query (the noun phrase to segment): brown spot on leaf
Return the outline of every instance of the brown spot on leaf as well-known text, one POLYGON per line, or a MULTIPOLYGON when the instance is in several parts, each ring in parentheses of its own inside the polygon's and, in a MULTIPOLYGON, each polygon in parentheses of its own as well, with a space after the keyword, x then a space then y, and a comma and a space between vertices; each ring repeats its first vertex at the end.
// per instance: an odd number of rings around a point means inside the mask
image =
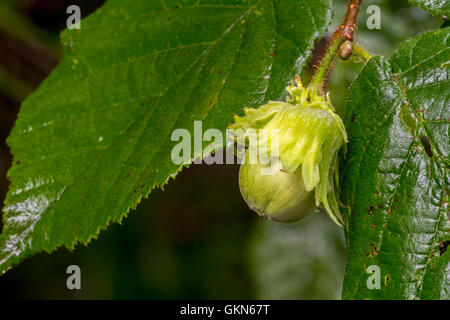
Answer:
POLYGON ((433 154, 431 146, 431 141, 429 137, 427 136, 422 136, 421 135, 420 140, 423 146, 426 153, 427 153, 428 157, 432 158, 433 156, 433 154))
POLYGON ((441 257, 445 252, 446 252, 447 248, 450 244, 450 240, 446 240, 448 241, 441 242, 439 245, 439 249, 441 257))
POLYGON ((372 250, 372 251, 366 254, 367 257, 372 258, 373 258, 374 255, 378 255, 379 252, 378 251, 375 244, 372 241, 371 244, 370 243, 372 250))
POLYGON ((375 255, 379 254, 378 253, 375 243, 372 242, 371 245, 372 249, 372 253, 375 255))

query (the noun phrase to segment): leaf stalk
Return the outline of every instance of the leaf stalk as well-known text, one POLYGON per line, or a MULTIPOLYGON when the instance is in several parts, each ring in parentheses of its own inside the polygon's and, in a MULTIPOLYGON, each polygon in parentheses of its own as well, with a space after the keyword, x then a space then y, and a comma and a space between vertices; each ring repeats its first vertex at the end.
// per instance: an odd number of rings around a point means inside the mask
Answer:
POLYGON ((328 44, 328 47, 325 54, 322 59, 309 85, 309 87, 320 93, 324 93, 323 85, 328 75, 331 66, 340 49, 341 45, 346 41, 353 42, 354 37, 354 33, 356 29, 357 19, 362 0, 349 0, 347 7, 347 11, 342 24, 334 31, 333 35, 328 44))

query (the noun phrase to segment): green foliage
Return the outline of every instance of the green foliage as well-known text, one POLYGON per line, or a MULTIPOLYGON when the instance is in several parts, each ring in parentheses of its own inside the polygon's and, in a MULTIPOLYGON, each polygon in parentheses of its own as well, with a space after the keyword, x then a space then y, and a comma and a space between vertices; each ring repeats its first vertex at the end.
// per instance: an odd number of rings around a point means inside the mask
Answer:
POLYGON ((162 186, 182 168, 171 161, 171 132, 178 127, 193 131, 193 120, 203 120, 204 129, 211 127, 222 129, 231 121, 233 113, 241 113, 243 106, 255 107, 270 99, 279 99, 286 85, 308 60, 313 43, 324 31, 331 17, 330 1, 251 0, 205 1, 173 0, 164 2, 143 0, 124 1, 109 0, 104 7, 82 22, 82 31, 66 30, 61 37, 66 50, 62 62, 40 88, 23 103, 17 122, 8 140, 14 159, 9 175, 11 186, 5 202, 4 229, 0 239, 0 271, 5 271, 26 257, 43 250, 50 252, 62 245, 72 248, 79 242, 87 243, 111 222, 118 222, 156 187, 162 186))
POLYGON ((449 142, 448 137, 450 118, 448 103, 450 95, 448 63, 450 59, 449 37, 450 29, 446 29, 426 32, 403 43, 391 58, 375 57, 370 60, 351 88, 347 104, 346 121, 350 141, 344 167, 342 191, 342 200, 347 206, 346 221, 347 261, 343 297, 356 299, 450 299, 450 252, 445 250, 450 238, 450 222, 448 214, 449 187, 449 142), (369 290, 366 284, 369 275, 365 272, 370 265, 379 265, 381 272, 381 288, 369 290))
MULTIPOLYGON (((23 103, 16 125, 7 141, 15 158, 9 174, 11 185, 5 202, 3 232, 0 236, 0 274, 40 250, 50 252, 61 246, 72 248, 78 243, 87 243, 112 222, 119 222, 155 188, 163 186, 183 168, 171 162, 171 132, 177 128, 187 128, 192 135, 194 120, 203 120, 203 129, 214 128, 225 129, 234 113, 243 114, 243 107, 255 107, 280 98, 287 84, 309 59, 313 42, 323 34, 331 17, 331 0, 288 0, 109 0, 102 9, 83 21, 81 31, 67 30, 63 33, 64 59, 42 86, 23 103)), ((348 299, 450 299, 450 218, 448 210, 449 192, 449 60, 449 28, 424 33, 403 43, 391 58, 373 57, 351 87, 345 117, 350 140, 347 156, 341 160, 341 180, 347 251, 346 271, 342 297, 348 299), (374 265, 381 267, 381 289, 367 288, 368 268, 374 265)), ((250 249, 253 280, 260 298, 338 298, 341 286, 342 232, 322 215, 314 215, 301 223, 287 226, 268 223, 256 229, 250 249)), ((210 256, 202 249, 196 254, 209 262, 205 263, 185 253, 198 247, 183 244, 177 251, 182 261, 178 271, 173 254, 153 246, 144 252, 152 252, 156 262, 139 258, 145 270, 150 265, 156 271, 144 280, 157 286, 171 298, 179 292, 171 274, 192 282, 199 267, 203 275, 210 269, 218 270, 204 277, 200 285, 206 287, 219 273, 223 279, 213 288, 202 290, 202 295, 220 297, 227 292, 239 291, 237 296, 249 294, 247 282, 225 277, 220 269, 231 257, 244 262, 244 252, 230 254, 238 244, 247 241, 247 230, 241 226, 233 230, 208 228, 215 236, 204 241, 216 249, 210 256)), ((42 32, 32 32, 34 26, 12 13, 9 5, 0 5, 0 28, 9 36, 25 41, 41 40, 49 51, 58 54, 58 46, 42 32)), ((20 78, 0 65, 0 84, 10 99, 21 100, 32 89, 20 78)), ((409 0, 436 16, 450 14, 450 1, 409 0)), ((387 32, 404 39, 401 28, 416 32, 416 28, 401 23, 387 11, 387 32)), ((143 222, 141 233, 153 235, 151 243, 162 243, 158 222, 152 218, 150 230, 143 222)), ((230 210, 223 204, 231 199, 216 195, 204 200, 211 208, 220 205, 224 217, 230 210)), ((198 219, 183 218, 197 227, 212 210, 194 208, 189 212, 198 219)), ((131 257, 118 258, 114 267, 134 275, 136 270, 127 266, 131 257)), ((371 51, 386 52, 378 33, 370 31, 374 46, 371 51)), ((141 239, 125 236, 118 240, 134 248, 141 239)), ((185 191, 187 183, 175 193, 190 197, 199 191, 190 183, 191 194, 185 191)), ((344 92, 348 82, 338 76, 341 86, 331 94, 344 92)), ((177 205, 179 215, 185 217, 183 201, 177 205)), ((164 203, 173 203, 170 194, 165 193, 164 203)), ((139 275, 133 284, 144 287, 139 275)), ((121 283, 131 278, 120 275, 121 283)))
POLYGON ((449 15, 450 13, 450 1, 448 0, 408 0, 413 4, 419 6, 425 10, 435 15, 449 15))

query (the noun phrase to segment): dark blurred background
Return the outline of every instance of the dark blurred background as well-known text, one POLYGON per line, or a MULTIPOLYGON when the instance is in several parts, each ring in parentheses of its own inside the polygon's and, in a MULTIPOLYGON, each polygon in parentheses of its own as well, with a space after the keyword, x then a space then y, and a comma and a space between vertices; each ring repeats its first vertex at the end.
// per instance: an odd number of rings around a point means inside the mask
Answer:
MULTIPOLYGON (((79 245, 72 253, 63 248, 51 255, 41 253, 19 265, 0 278, 0 298, 56 299, 339 299, 344 268, 344 238, 342 229, 333 224, 324 214, 315 213, 299 223, 285 225, 260 220, 247 207, 238 190, 238 166, 218 166, 194 165, 185 170, 163 190, 156 190, 120 225, 114 224, 87 247, 79 245), (82 289, 71 291, 66 288, 66 268, 71 264, 80 265, 82 276, 82 289)), ((67 17, 66 8, 73 3, 79 5, 84 17, 102 5, 103 0, 0 0, 0 199, 2 204, 8 188, 7 172, 11 161, 11 155, 5 141, 13 125, 21 103, 57 65, 63 53, 57 36, 65 27, 67 17)), ((366 1, 361 9, 358 38, 370 51, 389 56, 401 41, 421 31, 439 27, 443 19, 430 16, 421 9, 409 6, 406 0, 366 1), (366 8, 374 3, 381 7, 381 30, 368 30, 366 8)), ((362 67, 362 63, 339 62, 329 82, 332 99, 339 113, 343 111, 348 86, 362 67)), ((336 11, 332 28, 339 24, 345 11, 345 0, 335 1, 336 11)))

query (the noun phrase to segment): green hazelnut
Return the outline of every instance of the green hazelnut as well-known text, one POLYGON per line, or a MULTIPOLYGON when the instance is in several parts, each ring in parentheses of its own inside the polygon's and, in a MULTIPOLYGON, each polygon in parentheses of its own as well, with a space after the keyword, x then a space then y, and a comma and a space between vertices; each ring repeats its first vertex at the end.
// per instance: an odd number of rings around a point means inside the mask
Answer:
POLYGON ((241 165, 240 180, 241 193, 251 208, 261 215, 277 220, 286 222, 299 220, 314 208, 310 204, 312 197, 316 207, 324 207, 331 219, 339 225, 343 224, 342 218, 339 211, 338 192, 338 152, 347 141, 347 135, 342 120, 335 112, 328 95, 324 96, 309 88, 304 88, 297 77, 296 86, 292 85, 287 88, 290 95, 285 102, 272 101, 256 109, 246 107, 244 117, 235 116, 235 123, 229 127, 238 136, 252 128, 252 136, 257 138, 256 145, 248 145, 248 154, 256 154, 259 161, 265 162, 269 159, 276 158, 279 163, 279 167, 273 175, 264 176, 261 172, 261 164, 253 164, 245 163, 241 165), (262 145, 272 145, 276 142, 278 148, 277 153, 273 154, 271 148, 261 148, 262 145))
POLYGON ((301 219, 308 215, 315 207, 314 196, 313 192, 306 191, 302 176, 301 170, 297 170, 293 173, 289 173, 281 171, 281 164, 278 163, 279 168, 275 168, 276 173, 272 175, 265 175, 261 173, 261 169, 264 165, 260 163, 254 164, 245 163, 241 165, 239 175, 239 182, 241 193, 250 208, 256 212, 261 216, 280 222, 293 222, 301 219))

